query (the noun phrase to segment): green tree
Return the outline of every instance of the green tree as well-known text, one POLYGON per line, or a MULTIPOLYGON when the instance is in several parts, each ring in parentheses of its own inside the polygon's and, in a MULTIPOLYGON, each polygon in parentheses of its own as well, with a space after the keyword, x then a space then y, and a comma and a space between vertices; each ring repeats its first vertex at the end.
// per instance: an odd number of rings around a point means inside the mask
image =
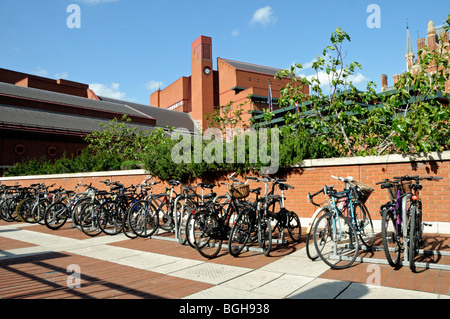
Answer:
POLYGON ((302 112, 288 115, 288 121, 295 123, 300 129, 307 129, 319 136, 323 143, 333 146, 341 156, 372 155, 397 152, 405 153, 437 151, 448 149, 449 132, 448 128, 449 114, 447 94, 444 92, 445 82, 449 80, 449 70, 450 52, 441 47, 439 50, 431 51, 426 48, 419 52, 421 71, 416 74, 405 72, 396 84, 396 91, 388 94, 376 95, 374 82, 368 82, 366 90, 362 92, 356 89, 351 80, 356 70, 363 68, 358 62, 353 62, 348 65, 344 65, 343 52, 343 45, 350 40, 350 36, 339 28, 330 36, 331 45, 328 45, 312 64, 317 76, 309 78, 299 77, 295 74, 303 65, 298 64, 290 69, 279 72, 278 77, 291 76, 294 84, 281 89, 281 104, 285 106, 300 103, 302 112), (296 88, 302 85, 309 85, 311 92, 309 97, 296 88), (427 71, 433 63, 441 66, 437 72, 430 75, 427 71), (321 75, 328 76, 328 83, 321 83, 321 75), (447 104, 441 102, 447 99, 447 104), (442 97, 441 101, 435 97, 442 97))

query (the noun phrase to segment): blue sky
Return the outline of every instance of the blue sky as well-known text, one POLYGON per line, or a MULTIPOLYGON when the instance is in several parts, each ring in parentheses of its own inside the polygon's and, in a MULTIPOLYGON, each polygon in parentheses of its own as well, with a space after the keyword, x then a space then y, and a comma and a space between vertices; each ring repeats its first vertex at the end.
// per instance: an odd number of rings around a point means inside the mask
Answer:
MULTIPOLYGON (((196 0, 192 1, 98 0, 0 0, 0 67, 56 79, 61 78, 88 84, 100 95, 106 95, 148 105, 150 100, 150 95, 161 82, 162 89, 182 76, 190 76, 190 48, 193 41, 202 34, 213 38, 213 59, 219 57, 279 68, 287 68, 293 63, 301 63, 306 67, 329 43, 330 34, 339 26, 350 35, 352 41, 345 46, 345 62, 358 61, 364 68, 353 78, 357 86, 364 88, 368 80, 374 81, 380 91, 380 74, 388 74, 389 85, 393 84, 392 75, 405 71, 406 31, 407 18, 415 51, 418 32, 420 37, 425 37, 428 20, 433 20, 438 26, 450 12, 450 0, 408 1, 347 0, 335 1, 269 0, 265 1, 247 0, 196 0), (80 7, 80 28, 68 28, 67 21, 74 11, 66 11, 71 3, 80 7), (375 11, 366 10, 372 4, 376 4, 380 10, 379 28, 369 28, 367 21, 375 11)), ((306 68, 300 72, 305 75, 311 75, 313 70, 306 68)))

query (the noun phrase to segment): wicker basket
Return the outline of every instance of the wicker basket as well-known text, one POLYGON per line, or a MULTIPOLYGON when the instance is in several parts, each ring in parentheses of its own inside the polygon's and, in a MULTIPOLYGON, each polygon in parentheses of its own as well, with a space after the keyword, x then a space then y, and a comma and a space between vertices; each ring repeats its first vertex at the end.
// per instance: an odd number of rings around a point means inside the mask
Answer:
POLYGON ((356 191, 358 196, 358 198, 361 202, 365 203, 368 199, 374 190, 375 189, 370 186, 357 181, 350 182, 351 186, 356 187, 356 191))
POLYGON ((232 197, 238 199, 242 199, 248 197, 250 192, 249 185, 247 184, 244 184, 242 185, 231 186, 230 188, 230 192, 232 197))

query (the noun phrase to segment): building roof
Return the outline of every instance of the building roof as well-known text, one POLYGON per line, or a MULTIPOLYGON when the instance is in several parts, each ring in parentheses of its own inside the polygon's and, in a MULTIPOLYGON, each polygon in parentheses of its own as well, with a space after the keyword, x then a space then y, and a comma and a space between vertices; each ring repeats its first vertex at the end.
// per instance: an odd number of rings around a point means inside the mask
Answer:
POLYGON ((274 67, 269 67, 243 62, 235 61, 233 60, 220 58, 220 59, 229 64, 236 69, 265 74, 276 75, 276 73, 280 71, 282 69, 272 68, 274 67))
POLYGON ((195 132, 195 123, 188 114, 113 99, 103 97, 97 100, 33 88, 19 86, 0 82, 0 97, 11 97, 22 100, 29 100, 31 104, 25 107, 17 105, 0 104, 0 125, 12 127, 33 128, 38 130, 67 131, 74 133, 86 134, 100 129, 99 124, 108 122, 114 116, 119 119, 125 114, 141 119, 143 123, 133 122, 129 125, 137 126, 139 130, 153 130, 155 126, 149 123, 156 123, 157 127, 168 127, 185 128, 192 132, 195 132), (60 111, 45 110, 31 105, 37 101, 47 103, 53 103, 64 106, 60 111), (83 114, 77 114, 69 109, 83 109, 83 114))
POLYGON ((98 96, 102 101, 121 104, 126 106, 128 110, 129 109, 140 114, 144 114, 151 117, 156 119, 156 125, 159 127, 168 127, 183 128, 187 129, 191 132, 195 132, 197 128, 195 122, 189 113, 180 112, 167 109, 150 106, 141 104, 118 100, 110 98, 98 96))

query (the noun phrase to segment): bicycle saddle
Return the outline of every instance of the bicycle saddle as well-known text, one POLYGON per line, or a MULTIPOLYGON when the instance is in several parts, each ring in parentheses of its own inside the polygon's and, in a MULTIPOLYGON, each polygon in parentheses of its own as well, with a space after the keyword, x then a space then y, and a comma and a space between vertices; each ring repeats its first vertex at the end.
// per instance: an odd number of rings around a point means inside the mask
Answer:
POLYGON ((181 184, 181 182, 174 180, 170 180, 168 183, 172 186, 176 186, 180 184, 181 184))
POLYGON ((260 187, 258 187, 258 188, 250 190, 250 192, 254 193, 258 195, 260 195, 260 192, 262 188, 260 187))
POLYGON ((392 183, 385 182, 387 183, 383 183, 381 186, 382 189, 390 188, 394 186, 393 185, 392 183))
POLYGON ((205 195, 202 197, 205 199, 215 198, 217 195, 216 193, 210 193, 205 195))

